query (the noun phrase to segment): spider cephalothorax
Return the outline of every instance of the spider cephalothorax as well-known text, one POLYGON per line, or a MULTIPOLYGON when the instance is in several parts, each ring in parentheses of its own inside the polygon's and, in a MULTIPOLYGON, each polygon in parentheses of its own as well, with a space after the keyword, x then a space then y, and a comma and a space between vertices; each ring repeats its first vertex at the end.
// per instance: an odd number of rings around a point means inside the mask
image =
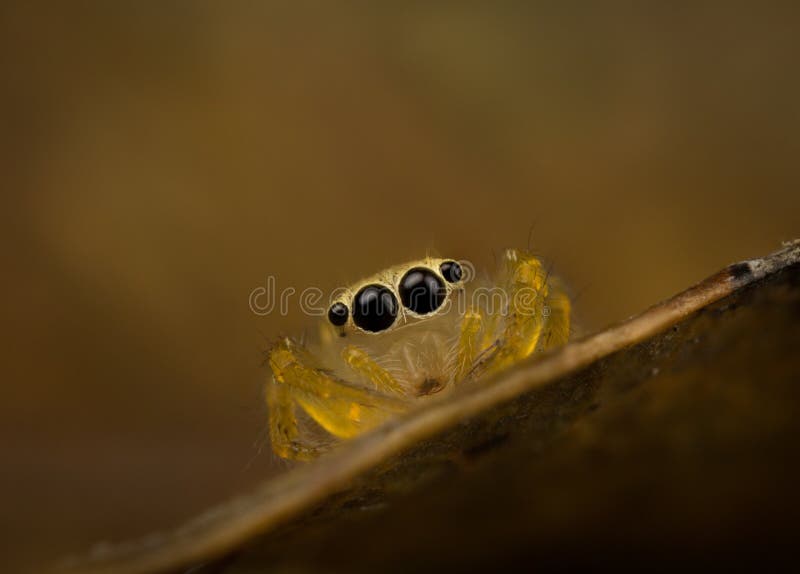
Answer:
POLYGON ((463 266, 455 260, 428 257, 422 260, 394 266, 338 292, 320 326, 319 338, 305 346, 286 337, 269 349, 269 360, 273 375, 267 389, 272 447, 279 456, 310 460, 328 447, 332 437, 350 438, 410 409, 414 402, 430 395, 450 392, 456 385, 503 369, 535 352, 566 342, 569 333, 570 307, 568 299, 536 258, 525 252, 509 250, 504 253, 498 272, 492 277, 467 277, 463 266))

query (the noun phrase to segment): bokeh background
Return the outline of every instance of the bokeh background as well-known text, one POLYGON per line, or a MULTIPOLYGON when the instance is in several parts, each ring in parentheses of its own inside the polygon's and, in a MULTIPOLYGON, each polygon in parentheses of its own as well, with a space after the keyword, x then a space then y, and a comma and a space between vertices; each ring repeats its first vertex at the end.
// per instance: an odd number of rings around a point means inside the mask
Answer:
POLYGON ((133 536, 173 525, 290 466, 272 457, 265 436, 263 349, 272 337, 309 326, 293 298, 287 314, 254 315, 248 306, 249 293, 273 275, 279 288, 332 288, 431 249, 487 267, 503 247, 533 245, 569 283, 583 328, 592 330, 625 318, 733 261, 769 252, 800 233, 798 10, 793 2, 406 2, 394 4, 373 2, 99 2, 5 3, 0 8, 0 155, 2 287, 0 442, 2 446, 0 537, 6 567, 12 570, 86 548, 92 541, 133 536))

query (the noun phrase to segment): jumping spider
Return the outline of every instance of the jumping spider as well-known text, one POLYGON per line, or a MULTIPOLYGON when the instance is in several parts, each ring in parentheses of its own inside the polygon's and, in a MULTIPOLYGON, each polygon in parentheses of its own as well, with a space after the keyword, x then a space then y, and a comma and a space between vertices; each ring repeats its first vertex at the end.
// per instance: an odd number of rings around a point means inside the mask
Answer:
POLYGON ((390 267, 341 291, 320 326, 319 338, 306 345, 289 338, 280 339, 267 353, 273 376, 266 389, 270 416, 270 436, 274 452, 284 458, 310 460, 329 448, 334 438, 348 439, 380 424, 391 417, 408 411, 416 402, 432 395, 449 392, 461 382, 477 379, 506 368, 537 351, 565 343, 569 335, 570 303, 558 282, 548 275, 539 259, 527 252, 510 249, 504 253, 494 277, 466 277, 463 265, 454 260, 431 257, 390 267))

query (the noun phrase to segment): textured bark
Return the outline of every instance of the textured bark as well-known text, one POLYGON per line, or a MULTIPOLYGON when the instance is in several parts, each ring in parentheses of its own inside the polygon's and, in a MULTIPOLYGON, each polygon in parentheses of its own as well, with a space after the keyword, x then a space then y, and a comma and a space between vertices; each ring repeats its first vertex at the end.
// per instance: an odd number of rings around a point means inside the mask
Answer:
POLYGON ((251 493, 207 513, 178 530, 120 546, 95 549, 90 556, 70 561, 63 569, 96 573, 180 571, 194 564, 198 572, 327 571, 440 570, 446 567, 489 569, 520 563, 537 564, 645 560, 650 564, 680 557, 718 561, 775 558, 790 547, 792 526, 800 517, 796 485, 800 476, 796 445, 800 426, 800 241, 768 257, 736 264, 626 322, 530 362, 443 401, 435 401, 309 465, 300 466, 251 493))

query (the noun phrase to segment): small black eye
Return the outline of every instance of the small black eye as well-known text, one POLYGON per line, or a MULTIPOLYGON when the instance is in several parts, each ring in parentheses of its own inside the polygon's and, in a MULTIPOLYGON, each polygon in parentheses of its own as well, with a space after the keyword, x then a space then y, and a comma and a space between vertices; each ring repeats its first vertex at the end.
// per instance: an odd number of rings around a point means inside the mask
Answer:
POLYGON ((343 326, 347 321, 349 313, 347 306, 340 302, 336 302, 329 308, 328 315, 328 319, 330 323, 336 326, 343 326))
POLYGON ((447 282, 451 283, 455 283, 461 280, 463 276, 463 271, 461 265, 454 261, 445 261, 440 266, 440 271, 447 282))
POLYGON ((408 271, 400 281, 399 290, 400 297, 404 307, 418 314, 424 315, 432 312, 439 308, 445 300, 446 292, 443 281, 431 270, 423 267, 416 267, 408 271))
POLYGON ((388 329, 395 321, 398 310, 397 299, 390 289, 382 285, 376 284, 371 284, 360 289, 355 296, 352 307, 353 311, 353 322, 361 329, 371 332, 378 332, 388 329))

